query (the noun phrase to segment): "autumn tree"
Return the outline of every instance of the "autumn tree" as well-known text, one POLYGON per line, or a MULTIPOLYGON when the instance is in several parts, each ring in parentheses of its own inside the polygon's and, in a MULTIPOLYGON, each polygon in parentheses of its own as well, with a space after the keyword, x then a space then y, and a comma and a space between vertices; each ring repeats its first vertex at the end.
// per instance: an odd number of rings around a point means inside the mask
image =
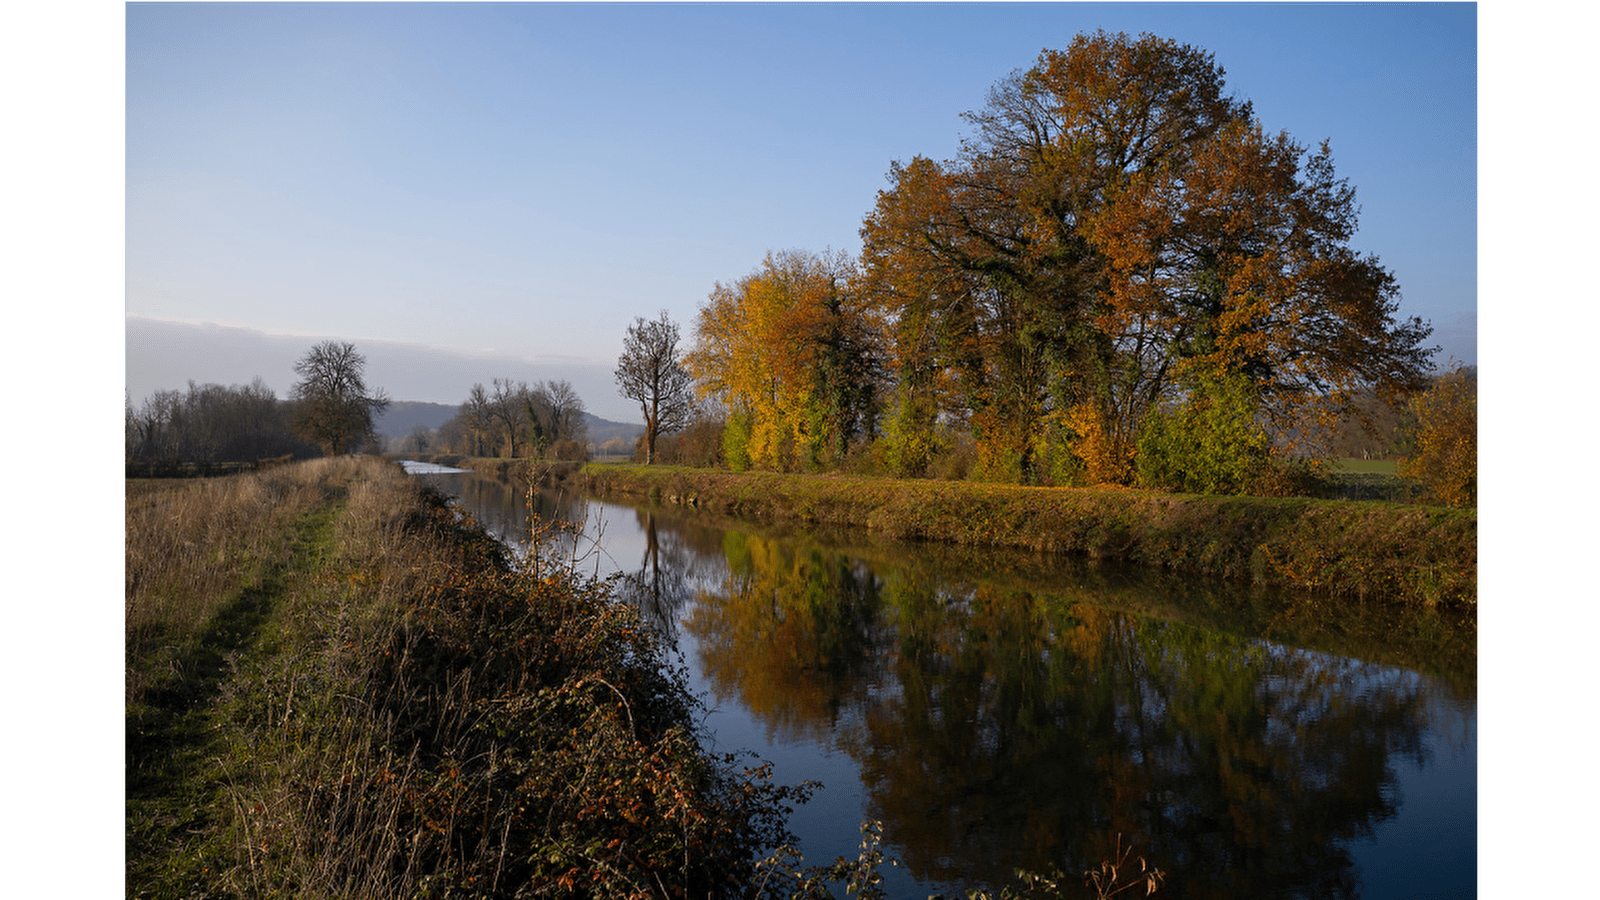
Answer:
POLYGON ((716 284, 697 320, 695 346, 685 360, 702 396, 713 398, 729 411, 725 455, 735 469, 747 463, 773 469, 818 468, 841 462, 855 439, 872 437, 876 430, 882 366, 881 329, 853 286, 856 267, 846 254, 769 253, 758 270, 730 285, 716 284))
POLYGON ((1258 390, 1261 420, 1281 439, 1310 412, 1322 412, 1325 431, 1354 409, 1358 397, 1371 393, 1390 399, 1420 388, 1433 349, 1422 346, 1432 329, 1417 319, 1398 320, 1399 288, 1394 276, 1371 257, 1358 255, 1347 246, 1356 229, 1354 190, 1335 174, 1328 144, 1311 154, 1284 134, 1267 135, 1257 123, 1233 122, 1194 148, 1192 163, 1185 172, 1140 172, 1091 225, 1094 240, 1109 259, 1103 326, 1121 342, 1137 338, 1160 352, 1161 367, 1136 366, 1128 383, 1143 391, 1126 405, 1136 412, 1180 388, 1191 375, 1215 380, 1241 374, 1258 390))
POLYGON ((366 359, 351 343, 331 340, 317 344, 295 364, 294 370, 303 379, 292 388, 291 395, 297 404, 293 427, 297 435, 321 448, 329 456, 351 451, 362 442, 373 438, 373 419, 389 406, 389 401, 382 389, 369 391, 364 380, 366 359))
POLYGON ((637 316, 624 337, 624 350, 613 373, 622 396, 639 403, 645 426, 644 442, 646 465, 654 462, 656 442, 659 436, 680 430, 690 422, 694 411, 694 398, 691 377, 678 356, 679 328, 664 309, 654 321, 637 316))
POLYGON ((1218 384, 1239 373, 1253 382, 1262 415, 1271 423, 1286 422, 1313 401, 1331 399, 1330 411, 1361 386, 1398 394, 1416 388, 1430 352, 1425 323, 1398 320, 1398 285, 1387 269, 1347 247, 1357 223, 1353 189, 1335 175, 1327 145, 1310 155, 1286 135, 1265 133, 1248 103, 1230 96, 1211 53, 1149 36, 1079 35, 1065 51, 1045 50, 1032 66, 997 83, 983 109, 965 116, 974 129, 955 161, 896 164, 861 232, 874 300, 896 321, 900 360, 923 356, 956 375, 988 475, 1045 482, 1093 459, 1113 478, 1131 479, 1133 447, 1151 409, 1184 402, 1187 386, 1202 377, 1218 384))
POLYGON ((949 235, 930 235, 926 228, 952 219, 947 175, 939 165, 920 156, 907 165, 893 164, 890 177, 897 189, 879 194, 878 207, 862 225, 863 246, 859 284, 861 299, 884 324, 885 373, 892 392, 886 398, 882 443, 889 470, 900 476, 922 476, 947 443, 941 424, 964 425, 969 410, 980 403, 989 383, 985 352, 996 338, 996 329, 987 328, 980 302, 982 278, 975 270, 955 264, 947 248, 949 235))
POLYGON ((1413 452, 1400 462, 1398 473, 1403 477, 1420 482, 1434 499, 1451 506, 1468 507, 1476 505, 1477 367, 1456 365, 1437 378, 1432 386, 1411 401, 1417 421, 1413 452))

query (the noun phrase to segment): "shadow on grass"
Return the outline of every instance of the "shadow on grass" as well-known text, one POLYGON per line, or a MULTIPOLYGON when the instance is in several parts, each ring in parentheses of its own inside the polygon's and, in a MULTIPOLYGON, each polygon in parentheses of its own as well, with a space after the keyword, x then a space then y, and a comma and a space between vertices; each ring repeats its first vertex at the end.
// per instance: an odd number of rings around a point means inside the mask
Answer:
POLYGON ((257 645, 264 628, 294 574, 310 567, 312 547, 330 537, 334 508, 330 506, 312 512, 298 524, 288 558, 268 566, 257 584, 244 587, 233 601, 220 609, 207 628, 158 659, 138 663, 166 669, 139 701, 128 703, 125 711, 126 881, 128 897, 182 897, 214 895, 205 883, 218 855, 215 842, 225 839, 215 827, 226 798, 218 770, 222 722, 214 703, 232 669, 231 659, 257 645))

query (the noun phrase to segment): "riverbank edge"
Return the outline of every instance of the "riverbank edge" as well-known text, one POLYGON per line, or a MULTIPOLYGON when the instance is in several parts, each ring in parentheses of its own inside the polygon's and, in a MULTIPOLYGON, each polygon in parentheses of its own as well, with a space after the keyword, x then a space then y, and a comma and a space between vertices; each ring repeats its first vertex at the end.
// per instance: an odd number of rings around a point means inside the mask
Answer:
POLYGON ((709 470, 627 464, 591 464, 571 470, 564 481, 594 496, 693 507, 760 523, 858 527, 885 538, 1027 549, 1109 559, 1243 581, 1260 586, 1427 607, 1451 607, 1475 612, 1477 601, 1477 511, 1363 501, 1169 494, 1129 489, 1033 488, 998 484, 709 470))
MULTIPOLYGON (((669 884, 681 895, 709 895, 718 885, 748 881, 776 857, 754 857, 789 844, 785 805, 804 791, 770 784, 770 772, 702 749, 694 732, 698 703, 666 662, 665 649, 610 586, 557 564, 521 567, 481 527, 456 515, 445 498, 388 463, 344 457, 300 463, 276 471, 131 489, 130 547, 144 547, 141 535, 169 532, 175 502, 212 516, 181 532, 204 546, 183 563, 229 556, 236 530, 266 519, 296 487, 315 498, 301 514, 268 523, 271 566, 228 568, 227 596, 191 623, 151 626, 188 650, 171 665, 162 647, 129 655, 129 665, 158 669, 127 697, 127 895, 244 897, 283 894, 306 897, 507 896, 519 885, 591 884, 595 896, 620 895, 636 884, 669 884)), ((151 569, 130 581, 127 609, 145 606, 139 584, 154 584, 162 563, 144 552, 129 567, 151 569)))

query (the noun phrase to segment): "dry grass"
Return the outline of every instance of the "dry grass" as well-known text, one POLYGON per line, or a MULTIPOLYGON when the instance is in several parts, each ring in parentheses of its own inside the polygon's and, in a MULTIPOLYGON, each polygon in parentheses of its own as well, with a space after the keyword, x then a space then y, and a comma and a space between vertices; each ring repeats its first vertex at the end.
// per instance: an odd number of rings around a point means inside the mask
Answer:
POLYGON ((128 883, 130 896, 390 898, 400 896, 708 896, 741 882, 759 851, 786 839, 780 803, 791 794, 700 750, 693 729, 693 702, 632 608, 616 600, 607 583, 584 580, 557 566, 523 567, 394 465, 368 460, 305 464, 238 481, 129 487, 128 883))
POLYGON ((128 481, 125 496, 125 626, 128 702, 137 702, 149 685, 152 656, 173 654, 215 622, 220 612, 233 604, 273 566, 282 564, 292 549, 292 523, 345 489, 359 466, 351 459, 324 459, 262 472, 206 479, 128 481))

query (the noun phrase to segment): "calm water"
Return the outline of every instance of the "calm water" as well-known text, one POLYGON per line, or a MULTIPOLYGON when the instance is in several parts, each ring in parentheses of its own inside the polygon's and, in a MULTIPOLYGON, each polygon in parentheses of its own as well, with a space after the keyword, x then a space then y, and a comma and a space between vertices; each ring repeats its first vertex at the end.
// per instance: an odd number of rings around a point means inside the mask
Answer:
POLYGON ((790 819, 810 863, 855 856, 863 819, 882 820, 886 853, 904 866, 883 870, 894 896, 919 897, 1004 881, 1015 867, 1081 872, 1111 855, 1118 834, 1169 875, 1158 896, 1206 898, 1352 897, 1443 900, 1476 896, 1476 632, 1458 619, 1271 596, 1217 584, 1033 554, 982 552, 871 541, 859 534, 772 534, 673 510, 650 511, 545 493, 531 498, 506 483, 470 474, 426 475, 500 538, 516 544, 530 533, 529 511, 582 524, 583 535, 564 539, 560 551, 588 573, 627 575, 627 593, 678 648, 694 689, 706 697, 708 738, 717 750, 748 750, 772 762, 779 782, 819 781, 824 787, 790 819))

